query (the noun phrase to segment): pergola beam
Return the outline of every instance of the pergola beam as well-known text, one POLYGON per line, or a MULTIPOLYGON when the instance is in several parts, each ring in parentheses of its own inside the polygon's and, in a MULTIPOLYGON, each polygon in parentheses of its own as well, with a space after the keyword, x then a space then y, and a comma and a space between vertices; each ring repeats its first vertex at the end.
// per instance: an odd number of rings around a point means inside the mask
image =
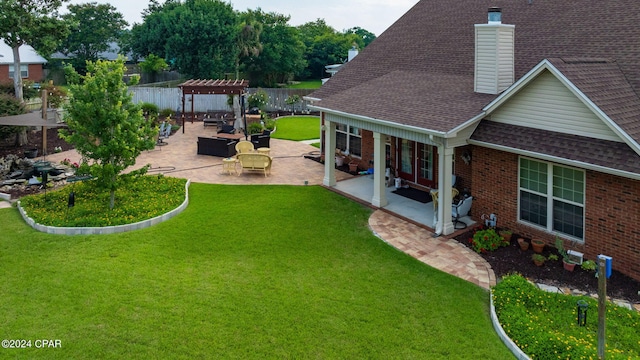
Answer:
MULTIPOLYGON (((192 103, 191 116, 192 122, 194 117, 194 103, 193 99, 194 95, 210 95, 214 94, 223 95, 237 95, 241 96, 245 94, 245 91, 249 84, 248 80, 230 80, 196 79, 192 79, 178 85, 182 93, 182 104, 183 134, 184 132, 185 120, 184 116, 185 110, 185 99, 186 95, 190 94, 192 98, 192 103)), ((243 105, 242 111, 244 115, 245 110, 243 105)))

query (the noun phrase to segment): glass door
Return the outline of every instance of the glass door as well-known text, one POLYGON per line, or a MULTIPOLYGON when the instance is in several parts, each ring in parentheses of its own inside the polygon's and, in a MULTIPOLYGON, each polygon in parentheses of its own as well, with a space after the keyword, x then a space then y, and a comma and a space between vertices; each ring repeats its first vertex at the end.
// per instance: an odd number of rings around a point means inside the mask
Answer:
POLYGON ((435 156, 436 148, 430 145, 420 143, 418 146, 418 160, 417 158, 418 166, 418 177, 417 181, 419 184, 434 188, 436 187, 436 179, 435 175, 436 163, 437 156, 435 156))
POLYGON ((415 153, 414 142, 409 140, 401 139, 401 142, 399 148, 400 167, 399 168, 399 177, 409 181, 414 181, 414 165, 415 153))

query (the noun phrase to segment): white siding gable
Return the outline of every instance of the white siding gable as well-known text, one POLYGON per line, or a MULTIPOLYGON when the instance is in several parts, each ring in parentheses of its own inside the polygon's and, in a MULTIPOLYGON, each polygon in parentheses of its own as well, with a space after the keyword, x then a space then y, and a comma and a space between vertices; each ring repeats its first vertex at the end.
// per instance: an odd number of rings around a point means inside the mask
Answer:
POLYGON ((544 71, 520 91, 512 96, 488 117, 492 121, 509 124, 528 127, 607 140, 622 142, 621 138, 616 134, 592 111, 562 83, 552 74, 548 71, 544 71))

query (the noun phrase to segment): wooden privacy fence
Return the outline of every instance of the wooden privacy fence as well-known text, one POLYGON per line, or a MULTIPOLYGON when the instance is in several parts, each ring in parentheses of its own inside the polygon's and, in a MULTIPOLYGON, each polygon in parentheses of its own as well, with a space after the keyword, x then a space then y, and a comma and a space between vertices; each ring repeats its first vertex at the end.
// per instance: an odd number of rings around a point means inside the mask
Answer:
MULTIPOLYGON (((182 107, 182 95, 179 88, 137 87, 130 87, 135 103, 143 102, 156 104, 161 109, 171 109, 175 111, 181 111, 182 107)), ((268 96, 268 100, 265 111, 274 111, 286 113, 291 111, 291 105, 286 104, 286 99, 292 95, 300 95, 301 101, 295 104, 295 111, 299 113, 309 111, 307 101, 302 100, 303 96, 310 94, 315 89, 293 89, 267 88, 263 89, 253 88, 249 88, 247 92, 251 94, 259 90, 265 91, 268 96)), ((199 112, 222 111, 233 111, 227 104, 227 95, 200 95, 194 97, 194 111, 199 112)), ((186 97, 185 109, 191 109, 191 97, 186 97)))

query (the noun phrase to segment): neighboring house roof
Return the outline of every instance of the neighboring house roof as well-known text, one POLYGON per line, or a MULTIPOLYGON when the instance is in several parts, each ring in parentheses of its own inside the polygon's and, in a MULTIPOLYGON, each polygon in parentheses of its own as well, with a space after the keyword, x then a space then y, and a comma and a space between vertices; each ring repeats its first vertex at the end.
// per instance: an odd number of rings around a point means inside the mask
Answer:
MULTIPOLYGON (((19 47, 20 60, 21 64, 43 64, 48 63, 46 59, 38 54, 31 46, 27 45, 23 45, 19 47)), ((12 48, 4 42, 5 41, 0 40, 0 64, 9 64, 13 65, 14 61, 12 48)))
MULTIPOLYGON (((108 43, 109 49, 106 51, 98 53, 98 58, 101 59, 113 61, 117 59, 121 52, 117 42, 113 41, 108 43)), ((58 59, 62 60, 74 58, 74 53, 66 55, 60 52, 56 52, 51 55, 51 59, 58 59)), ((130 52, 126 54, 122 54, 129 60, 133 59, 132 58, 132 53, 130 52)))
POLYGON ((596 0, 555 1, 547 0, 480 0, 422 0, 366 48, 309 98, 320 99, 313 104, 323 110, 356 114, 409 126, 417 126, 438 131, 451 131, 481 113, 483 108, 497 96, 473 93, 474 59, 474 24, 485 24, 487 20, 487 9, 493 5, 502 8, 502 24, 515 24, 515 78, 520 78, 545 59, 564 58, 550 61, 592 101, 634 139, 639 140, 640 120, 636 115, 640 90, 640 25, 636 19, 640 9, 640 2, 635 0, 610 0, 605 4, 596 0), (607 58, 616 61, 589 65, 572 63, 568 58, 607 58))

